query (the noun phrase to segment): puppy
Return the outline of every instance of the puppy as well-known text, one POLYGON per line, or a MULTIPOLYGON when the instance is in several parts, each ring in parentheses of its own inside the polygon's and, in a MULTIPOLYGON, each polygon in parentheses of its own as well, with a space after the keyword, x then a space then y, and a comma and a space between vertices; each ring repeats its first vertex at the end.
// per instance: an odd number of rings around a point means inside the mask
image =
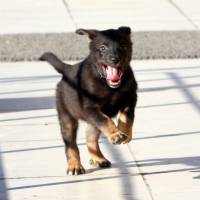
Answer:
POLYGON ((82 35, 87 35, 90 39, 90 53, 83 61, 74 65, 65 64, 52 53, 46 53, 42 55, 40 59, 49 62, 58 72, 62 74, 62 80, 57 84, 56 97, 57 111, 63 140, 65 144, 66 154, 68 165, 68 174, 72 175, 85 173, 85 170, 81 163, 78 147, 76 143, 76 138, 79 119, 86 121, 89 125, 86 133, 87 145, 90 156, 90 163, 101 168, 110 167, 111 163, 105 158, 100 149, 98 142, 100 134, 104 133, 105 135, 112 144, 125 144, 131 141, 132 137, 132 127, 134 119, 134 114, 137 98, 137 84, 132 70, 130 64, 132 52, 131 31, 130 27, 120 27, 117 29, 112 29, 100 31, 96 30, 78 29, 75 33, 82 35), (119 114, 117 127, 111 118, 119 114))

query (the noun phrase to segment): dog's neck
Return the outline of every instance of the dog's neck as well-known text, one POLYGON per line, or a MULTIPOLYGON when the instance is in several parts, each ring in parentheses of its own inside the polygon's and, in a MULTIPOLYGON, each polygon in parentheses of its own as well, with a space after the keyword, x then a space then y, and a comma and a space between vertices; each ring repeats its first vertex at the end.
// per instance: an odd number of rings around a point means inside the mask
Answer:
POLYGON ((100 79, 105 78, 102 72, 101 71, 101 67, 97 60, 91 55, 89 55, 86 59, 85 61, 87 64, 89 68, 88 70, 93 74, 93 76, 100 79))

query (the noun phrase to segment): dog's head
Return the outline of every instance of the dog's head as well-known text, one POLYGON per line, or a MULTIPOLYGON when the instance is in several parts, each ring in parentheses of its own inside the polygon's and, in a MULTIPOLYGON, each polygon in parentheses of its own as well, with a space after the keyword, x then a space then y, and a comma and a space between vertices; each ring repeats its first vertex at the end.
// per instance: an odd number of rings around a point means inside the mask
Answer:
POLYGON ((131 59, 132 51, 132 44, 130 36, 131 34, 131 29, 128 27, 120 27, 117 29, 110 29, 102 31, 94 30, 83 29, 79 29, 75 32, 81 35, 89 35, 87 36, 91 39, 90 46, 90 55, 95 61, 97 69, 101 75, 103 75, 106 79, 108 85, 112 88, 116 88, 120 86, 121 81, 121 77, 122 77, 124 72, 129 65, 131 59))

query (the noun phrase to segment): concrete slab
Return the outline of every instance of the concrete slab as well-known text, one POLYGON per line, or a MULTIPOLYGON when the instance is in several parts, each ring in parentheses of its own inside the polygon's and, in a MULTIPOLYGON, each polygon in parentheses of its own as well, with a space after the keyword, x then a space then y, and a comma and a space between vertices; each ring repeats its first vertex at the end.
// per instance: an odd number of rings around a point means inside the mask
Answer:
POLYGON ((76 60, 81 59, 87 55, 88 49, 88 40, 74 34, 75 29, 82 27, 85 28, 94 28, 99 29, 116 28, 123 25, 131 26, 133 33, 132 39, 134 43, 133 59, 135 59, 194 58, 200 58, 200 53, 198 42, 200 37, 199 28, 199 5, 198 0, 193 0, 189 3, 179 0, 175 1, 169 0, 157 0, 147 1, 143 0, 109 1, 104 0, 96 2, 89 0, 82 2, 78 0, 56 0, 52 1, 44 0, 39 1, 29 0, 23 0, 19 2, 14 2, 10 0, 0 0, 0 45, 0 61, 28 61, 36 60, 46 51, 52 51, 58 55, 63 59, 68 60, 76 60))
POLYGON ((199 121, 200 107, 200 96, 199 90, 200 84, 199 80, 200 68, 200 60, 194 60, 190 61, 186 60, 177 62, 173 61, 152 61, 135 65, 140 88, 139 103, 137 109, 135 127, 135 139, 130 145, 144 178, 150 187, 155 200, 165 199, 169 200, 173 199, 177 200, 182 199, 188 199, 191 195, 193 199, 198 199, 200 193, 198 189, 199 185, 199 180, 200 160, 199 153, 200 125, 199 121))
POLYGON ((106 199, 107 197, 119 200, 126 199, 151 199, 149 192, 142 178, 135 162, 133 156, 127 146, 113 146, 104 138, 101 139, 101 144, 103 151, 112 162, 114 167, 104 170, 99 170, 90 166, 88 163, 89 158, 87 152, 84 133, 86 125, 81 121, 79 131, 78 143, 81 153, 83 163, 87 171, 86 175, 74 177, 70 177, 66 175, 66 160, 64 154, 64 147, 61 139, 58 122, 55 109, 54 96, 54 89, 59 77, 55 71, 48 64, 42 63, 2 63, 0 66, 1 81, 0 96, 0 107, 1 117, 0 122, 1 132, 0 136, 1 146, 1 163, 0 184, 1 188, 0 199, 8 200, 35 199, 88 199, 106 199), (130 162, 136 166, 130 168, 125 165, 130 162))
MULTIPOLYGON (((100 199, 103 195, 106 200, 106 195, 110 192, 110 196, 117 199, 148 199, 148 192, 144 185, 143 181, 136 167, 132 168, 127 168, 125 162, 132 162, 133 159, 125 146, 112 148, 106 141, 102 141, 102 148, 103 150, 113 162, 113 168, 104 170, 99 170, 89 167, 88 162, 88 157, 85 144, 79 140, 79 146, 84 166, 86 167, 87 173, 86 175, 74 177, 70 177, 66 176, 65 171, 66 161, 65 161, 63 144, 59 141, 50 141, 24 142, 22 141, 14 144, 6 142, 2 144, 2 153, 5 163, 10 163, 10 165, 6 165, 7 177, 7 189, 11 199, 18 199, 22 198, 33 199, 66 199, 66 197, 70 199, 94 199, 92 198, 100 199), (15 166, 12 166, 11 163, 15 163, 15 166), (124 159, 122 155, 127 155, 124 159), (100 196, 100 191, 104 193, 100 196), (112 189, 108 186, 112 185, 112 189)), ((22 134, 24 138, 25 134, 22 134)))
POLYGON ((196 29, 199 29, 200 27, 200 14, 199 10, 200 6, 200 2, 196 0, 187 1, 181 0, 174 0, 173 2, 177 5, 178 9, 179 7, 180 9, 185 15, 188 19, 188 20, 192 20, 191 21, 194 25, 195 27, 196 25, 196 29))
MULTIPOLYGON (((171 5, 169 1, 165 0, 160 1, 154 0, 150 2, 144 0, 140 1, 138 0, 130 1, 132 0, 120 1, 99 1, 94 3, 93 1, 89 0, 84 1, 84 3, 77 0, 55 0, 50 2, 47 0, 42 0, 38 2, 31 0, 25 0, 18 2, 14 2, 10 0, 0 0, 1 7, 0 10, 0 25, 1 27, 0 34, 29 33, 50 33, 69 32, 73 32, 75 28, 79 27, 105 29, 103 28, 117 27, 123 25, 130 25, 135 31, 168 30, 194 30, 193 25, 175 8, 171 5)), ((188 8, 195 7, 188 4, 188 8)), ((195 6, 197 1, 198 0, 193 0, 195 6)))
MULTIPOLYGON (((50 33, 69 32, 73 32, 75 28, 79 27, 103 29, 113 27, 117 27, 123 25, 129 25, 136 31, 185 30, 194 30, 199 27, 194 27, 194 24, 183 15, 180 10, 172 5, 175 4, 181 7, 179 8, 185 10, 189 17, 193 12, 198 13, 198 0, 193 0, 190 4, 180 0, 174 1, 160 0, 154 0, 150 2, 144 0, 140 1, 138 0, 130 1, 132 0, 120 1, 122 0, 114 1, 103 1, 94 2, 90 0, 87 0, 82 3, 77 0, 56 0, 54 1, 42 0, 38 2, 31 0, 23 0, 17 3, 10 0, 1 0, 0 17, 0 25, 1 27, 0 34, 29 33, 50 33)), ((198 24, 198 18, 192 16, 191 20, 193 20, 198 24)))
POLYGON ((86 0, 82 5, 79 0, 68 0, 67 2, 72 16, 77 27, 89 28, 104 29, 112 27, 118 27, 123 25, 127 25, 131 27, 134 31, 171 30, 195 30, 191 23, 186 20, 169 2, 165 0, 157 0, 151 1, 139 0, 113 1, 99 1, 94 3, 90 0, 86 0))
POLYGON ((55 0, 51 1, 45 0, 36 1, 30 0, 21 0, 20 2, 16 1, 8 0, 0 0, 1 7, 0 8, 0 28, 1 26, 0 34, 5 34, 28 33, 56 33, 70 31, 74 31, 74 27, 68 15, 66 8, 61 0, 55 0))
POLYGON ((1 113, 0 124, 1 129, 0 140, 0 199, 4 200, 39 199, 98 199, 111 199, 144 200, 153 199, 157 200, 164 199, 187 200, 191 195, 194 200, 198 199, 199 193, 199 174, 200 168, 199 147, 200 131, 199 116, 200 110, 199 106, 200 96, 199 89, 200 59, 193 60, 167 60, 133 61, 132 65, 139 84, 139 98, 136 113, 136 119, 134 127, 134 140, 128 145, 113 146, 109 144, 106 138, 102 137, 100 143, 104 154, 112 161, 113 165, 110 169, 101 170, 91 167, 88 163, 88 155, 85 142, 85 123, 81 122, 79 130, 78 144, 81 151, 82 161, 87 171, 86 175, 71 177, 65 175, 66 163, 64 152, 64 147, 60 136, 54 101, 54 89, 59 77, 53 69, 46 63, 0 63, 0 109, 1 113), (25 103, 22 102, 18 99, 25 99, 25 103), (38 102, 37 98, 44 98, 38 102))

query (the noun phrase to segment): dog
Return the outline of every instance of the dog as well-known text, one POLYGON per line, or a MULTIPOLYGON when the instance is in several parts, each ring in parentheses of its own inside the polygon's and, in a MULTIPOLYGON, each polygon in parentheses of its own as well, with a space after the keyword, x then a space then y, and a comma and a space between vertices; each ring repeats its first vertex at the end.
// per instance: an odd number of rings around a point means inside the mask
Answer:
POLYGON ((101 133, 104 133, 105 135, 112 144, 125 144, 131 141, 132 137, 132 129, 135 113, 135 108, 137 100, 137 83, 135 79, 134 74, 130 66, 132 52, 131 31, 130 27, 120 27, 117 29, 110 29, 101 31, 90 29, 78 29, 75 33, 82 35, 87 35, 90 40, 90 53, 83 61, 74 65, 64 64, 55 54, 48 52, 43 54, 40 59, 48 62, 56 69, 58 73, 62 74, 62 80, 57 84, 56 95, 56 101, 58 117, 65 148, 68 165, 67 174, 72 175, 84 174, 85 170, 81 163, 78 147, 76 141, 78 122, 79 119, 86 121, 88 124, 86 135, 87 145, 90 157, 90 163, 101 168, 111 167, 111 162, 105 158, 100 149, 98 142, 101 133), (118 113, 118 125, 116 125, 111 118, 116 116, 118 113))

